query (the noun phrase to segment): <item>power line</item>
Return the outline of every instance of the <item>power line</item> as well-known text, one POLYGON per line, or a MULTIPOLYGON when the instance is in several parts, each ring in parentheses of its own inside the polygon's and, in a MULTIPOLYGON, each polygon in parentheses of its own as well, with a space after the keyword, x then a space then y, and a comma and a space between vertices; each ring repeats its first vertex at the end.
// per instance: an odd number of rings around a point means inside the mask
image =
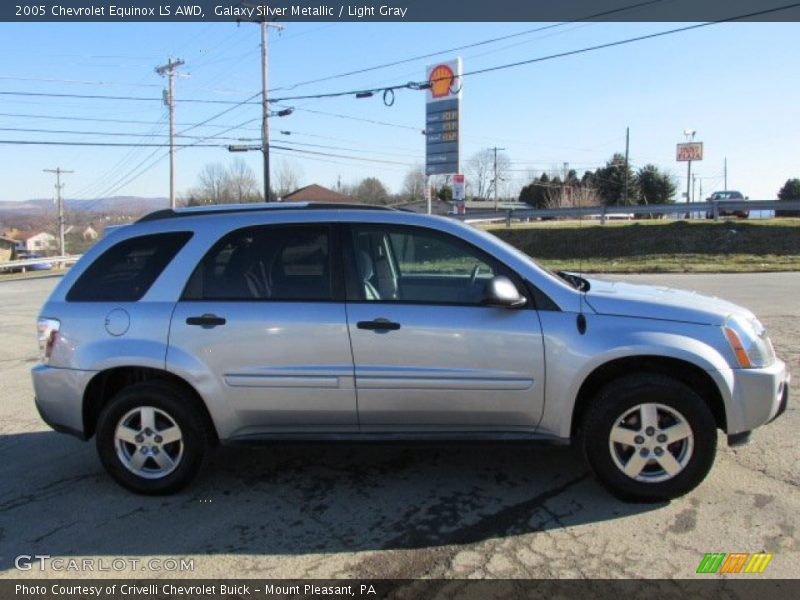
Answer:
POLYGON ((530 29, 515 33, 488 39, 442 50, 419 55, 404 59, 315 79, 300 82, 269 90, 274 91, 286 89, 291 90, 301 86, 337 79, 409 63, 441 55, 491 44, 551 29, 562 27, 571 23, 596 19, 658 3, 664 0, 649 0, 636 4, 591 15, 572 21, 547 25, 530 29))
POLYGON ((254 99, 260 96, 262 92, 257 92, 243 101, 236 103, 232 106, 200 122, 182 130, 179 134, 182 135, 189 131, 205 125, 214 120, 234 110, 239 107, 249 103, 254 99))
POLYGON ((297 111, 326 116, 362 122, 391 127, 399 128, 418 132, 422 132, 422 128, 418 127, 390 122, 379 120, 331 112, 305 108, 295 107, 294 110, 297 111))
MULTIPOLYGON (((34 92, 0 91, 0 95, 11 96, 36 97, 63 98, 73 98, 103 100, 127 101, 162 102, 164 98, 160 97, 124 96, 118 96, 94 94, 79 94, 57 93, 34 92)), ((187 98, 180 101, 182 102, 195 103, 216 104, 239 105, 243 103, 230 100, 200 99, 187 98)))
POLYGON ((81 85, 114 86, 139 87, 161 87, 157 84, 133 83, 106 81, 96 81, 76 80, 52 78, 20 77, 14 76, 0 76, 0 80, 19 81, 47 83, 61 83, 81 85))
MULTIPOLYGON (((515 62, 492 66, 463 73, 461 77, 473 76, 566 57, 657 38, 729 22, 751 18, 781 11, 800 6, 800 2, 749 13, 715 21, 691 25, 596 45, 515 62)), ((413 81, 402 84, 314 94, 297 95, 271 99, 270 102, 283 102, 295 100, 301 100, 331 98, 350 96, 368 97, 383 92, 385 103, 387 94, 391 94, 393 104, 393 93, 402 89, 416 90, 424 90, 429 88, 434 81, 413 81)))
MULTIPOLYGON (((7 145, 42 145, 65 146, 113 147, 146 147, 169 148, 170 143, 145 143, 135 144, 107 142, 91 142, 69 141, 54 141, 50 140, 46 141, 22 140, 8 140, 2 139, 0 144, 7 145)), ((226 147, 226 144, 204 144, 192 143, 190 144, 175 144, 175 148, 196 147, 226 147)))
MULTIPOLYGON (((91 117, 65 116, 59 116, 35 114, 13 113, 0 113, 0 116, 19 118, 29 118, 55 120, 75 121, 100 122, 130 124, 154 125, 158 122, 128 119, 118 119, 91 117)), ((208 119, 202 123, 175 123, 181 127, 204 127, 227 128, 231 127, 230 125, 214 124, 207 124, 212 119, 208 119)))
MULTIPOLYGON (((130 161, 137 159, 145 149, 140 147, 130 149, 111 167, 107 170, 96 180, 79 190, 75 195, 80 196, 90 190, 98 190, 106 187, 106 181, 114 177, 127 166, 130 161)), ((153 138, 164 134, 162 132, 168 118, 168 114, 165 109, 158 121, 148 130, 147 135, 153 138)))

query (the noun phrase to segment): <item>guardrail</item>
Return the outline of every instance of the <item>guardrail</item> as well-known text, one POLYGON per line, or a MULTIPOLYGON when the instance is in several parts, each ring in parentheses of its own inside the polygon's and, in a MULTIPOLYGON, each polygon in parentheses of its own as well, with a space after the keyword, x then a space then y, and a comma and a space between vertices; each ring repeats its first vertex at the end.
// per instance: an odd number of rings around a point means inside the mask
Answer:
POLYGON ((721 212, 774 210, 781 211, 800 211, 800 200, 785 201, 771 200, 721 200, 698 203, 685 203, 620 206, 594 206, 567 208, 509 210, 497 211, 492 210, 480 211, 473 210, 461 215, 449 215, 463 221, 506 221, 508 227, 512 220, 543 218, 566 218, 599 217, 602 224, 613 215, 656 215, 700 213, 712 216, 715 220, 719 219, 721 212))
POLYGON ((32 265, 37 265, 46 263, 51 265, 55 268, 62 268, 69 264, 73 264, 79 260, 82 255, 74 255, 70 256, 40 257, 9 261, 4 261, 0 262, 0 273, 18 269, 24 272, 32 265))

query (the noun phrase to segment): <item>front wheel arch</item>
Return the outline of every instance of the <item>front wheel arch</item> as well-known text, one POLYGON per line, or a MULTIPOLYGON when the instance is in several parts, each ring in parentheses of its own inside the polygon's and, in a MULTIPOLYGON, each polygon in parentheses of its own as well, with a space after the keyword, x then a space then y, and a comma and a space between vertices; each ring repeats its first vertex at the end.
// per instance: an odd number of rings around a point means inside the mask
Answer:
POLYGON ((584 380, 578 392, 573 409, 570 432, 571 438, 575 440, 586 412, 599 391, 612 381, 634 373, 647 373, 663 375, 674 379, 694 389, 706 403, 712 414, 718 429, 727 430, 726 410, 722 395, 714 380, 707 371, 688 361, 670 357, 654 355, 641 355, 619 358, 605 363, 595 368, 584 380))

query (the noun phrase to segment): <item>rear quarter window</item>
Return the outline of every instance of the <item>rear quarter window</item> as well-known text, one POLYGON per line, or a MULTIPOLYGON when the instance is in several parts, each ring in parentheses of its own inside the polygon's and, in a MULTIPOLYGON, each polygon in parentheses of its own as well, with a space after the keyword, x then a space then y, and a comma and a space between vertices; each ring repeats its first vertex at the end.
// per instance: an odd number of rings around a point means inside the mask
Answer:
POLYGON ((192 232, 173 232, 147 235, 126 239, 110 247, 93 262, 79 277, 67 294, 66 301, 83 302, 129 302, 141 299, 164 269, 192 236, 192 232))

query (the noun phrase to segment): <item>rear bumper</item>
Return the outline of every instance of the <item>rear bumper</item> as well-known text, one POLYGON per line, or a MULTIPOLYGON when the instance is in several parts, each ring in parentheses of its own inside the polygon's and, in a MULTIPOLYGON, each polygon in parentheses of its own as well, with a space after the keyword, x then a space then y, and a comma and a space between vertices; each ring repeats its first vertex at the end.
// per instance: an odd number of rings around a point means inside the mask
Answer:
POLYGON ((732 369, 732 387, 730 401, 727 407, 727 435, 734 435, 750 431, 772 421, 785 411, 788 403, 790 376, 783 361, 777 360, 769 367, 758 369, 732 369))
POLYGON ((50 367, 46 365, 37 365, 32 370, 32 375, 36 407, 43 421, 56 431, 70 434, 83 440, 87 439, 84 431, 83 414, 83 394, 85 389, 95 372, 50 367))

